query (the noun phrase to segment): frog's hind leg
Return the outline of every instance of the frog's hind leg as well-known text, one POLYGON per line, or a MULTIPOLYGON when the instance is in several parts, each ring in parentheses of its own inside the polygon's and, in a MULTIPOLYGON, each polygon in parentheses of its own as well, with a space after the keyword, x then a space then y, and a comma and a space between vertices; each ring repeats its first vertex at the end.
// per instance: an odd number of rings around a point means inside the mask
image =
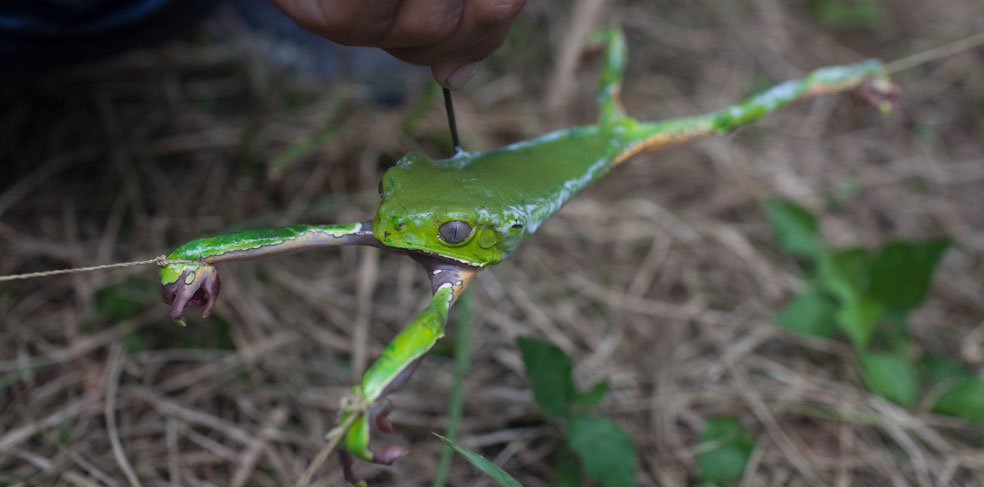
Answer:
POLYGON ((611 27, 595 31, 591 38, 589 47, 594 46, 599 47, 603 52, 603 59, 596 100, 598 105, 600 125, 607 126, 626 118, 626 113, 620 99, 621 86, 627 61, 627 49, 624 34, 621 29, 611 27))
POLYGON ((616 165, 638 153, 658 150, 671 146, 689 142, 707 136, 725 134, 777 111, 793 103, 817 96, 847 92, 855 92, 868 102, 886 112, 897 99, 897 88, 889 81, 883 65, 879 61, 870 60, 851 65, 826 67, 816 70, 801 79, 784 82, 721 110, 700 116, 657 122, 639 122, 631 125, 626 134, 629 142, 624 150, 615 159, 616 165))

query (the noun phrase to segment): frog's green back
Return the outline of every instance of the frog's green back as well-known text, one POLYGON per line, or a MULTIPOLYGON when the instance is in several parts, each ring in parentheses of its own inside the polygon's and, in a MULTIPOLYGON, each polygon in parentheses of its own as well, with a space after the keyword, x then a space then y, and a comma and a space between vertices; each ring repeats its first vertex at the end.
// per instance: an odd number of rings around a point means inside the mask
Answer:
POLYGON ((626 148, 614 130, 588 126, 550 133, 539 138, 483 153, 461 153, 450 159, 433 161, 420 154, 408 154, 383 176, 381 203, 374 222, 374 234, 384 244, 392 247, 423 251, 476 266, 498 263, 517 247, 519 243, 580 190, 603 175, 612 165, 612 160, 626 148), (454 220, 466 222, 472 230, 468 240, 451 245, 440 238, 438 229, 442 223, 454 220))

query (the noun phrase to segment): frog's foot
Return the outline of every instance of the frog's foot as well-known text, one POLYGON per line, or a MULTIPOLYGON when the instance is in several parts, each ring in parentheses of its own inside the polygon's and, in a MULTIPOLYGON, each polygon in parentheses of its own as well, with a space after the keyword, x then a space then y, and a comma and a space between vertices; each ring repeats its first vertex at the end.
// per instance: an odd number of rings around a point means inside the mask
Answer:
POLYGON ((202 308, 202 318, 206 317, 211 313, 220 290, 220 281, 218 273, 214 266, 206 264, 199 264, 195 265, 183 265, 177 278, 172 282, 168 283, 162 282, 161 292, 164 303, 171 305, 170 316, 180 323, 184 324, 183 309, 189 305, 202 308))
MULTIPOLYGON (((340 456, 345 480, 355 487, 364 487, 368 485, 364 478, 355 473, 354 466, 355 458, 352 453, 342 450, 340 456)), ((408 451, 406 447, 395 445, 388 448, 383 454, 391 455, 392 459, 388 461, 379 461, 373 462, 390 466, 396 459, 403 456, 408 451)))
POLYGON ((889 112, 897 105, 900 94, 900 90, 898 86, 886 78, 880 77, 876 77, 867 80, 859 86, 856 92, 858 96, 863 102, 871 105, 883 112, 889 112))
POLYGON ((353 466, 355 457, 377 464, 390 465, 409 451, 408 446, 397 444, 388 446, 380 452, 373 451, 369 446, 371 436, 374 432, 383 433, 393 433, 393 428, 388 418, 393 409, 392 404, 388 399, 383 399, 370 407, 360 415, 346 434, 346 441, 340 451, 341 462, 346 480, 356 486, 366 485, 363 479, 355 473, 353 466))

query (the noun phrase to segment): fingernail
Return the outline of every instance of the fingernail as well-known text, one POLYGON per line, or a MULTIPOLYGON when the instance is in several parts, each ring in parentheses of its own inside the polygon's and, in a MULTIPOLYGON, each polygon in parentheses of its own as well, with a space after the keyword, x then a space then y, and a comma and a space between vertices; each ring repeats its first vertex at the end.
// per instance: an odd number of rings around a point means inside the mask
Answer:
POLYGON ((478 62, 475 63, 467 64, 455 69, 446 81, 448 87, 452 90, 459 90, 472 78, 478 66, 478 62))

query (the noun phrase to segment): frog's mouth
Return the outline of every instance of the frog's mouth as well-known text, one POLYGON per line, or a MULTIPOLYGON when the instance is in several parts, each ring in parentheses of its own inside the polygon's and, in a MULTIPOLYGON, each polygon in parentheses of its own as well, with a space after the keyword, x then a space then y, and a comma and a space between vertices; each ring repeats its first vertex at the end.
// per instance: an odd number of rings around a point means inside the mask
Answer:
POLYGON ((457 285, 461 280, 463 276, 472 276, 483 267, 447 256, 419 249, 409 249, 389 246, 382 243, 374 234, 372 230, 373 220, 361 222, 361 228, 357 237, 352 239, 351 244, 374 246, 392 253, 407 255, 422 265, 427 273, 432 286, 432 290, 436 291, 441 285, 448 284, 457 285))

